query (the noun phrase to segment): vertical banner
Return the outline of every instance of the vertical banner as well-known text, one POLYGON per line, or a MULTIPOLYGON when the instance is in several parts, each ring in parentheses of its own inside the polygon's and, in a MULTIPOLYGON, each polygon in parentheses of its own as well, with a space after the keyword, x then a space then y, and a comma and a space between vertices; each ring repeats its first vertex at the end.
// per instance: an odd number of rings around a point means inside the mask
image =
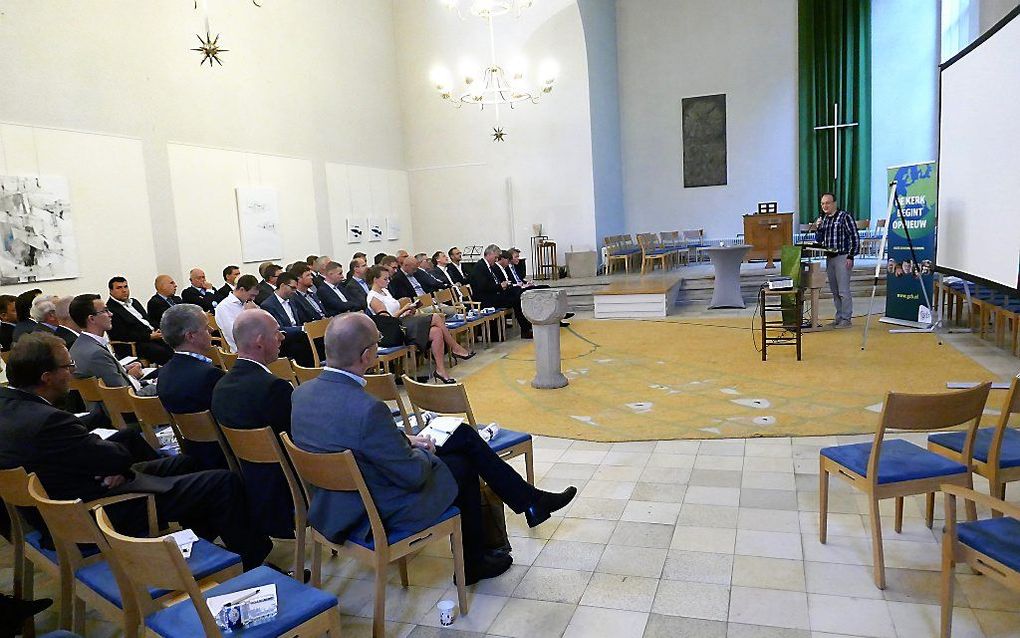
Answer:
POLYGON ((929 325, 932 321, 931 310, 925 304, 922 284, 930 301, 933 291, 937 213, 936 208, 936 162, 921 163, 888 168, 888 180, 896 182, 896 196, 902 216, 898 212, 895 203, 889 224, 886 264, 887 279, 886 318, 929 325), (914 250, 912 255, 910 248, 911 242, 914 250))

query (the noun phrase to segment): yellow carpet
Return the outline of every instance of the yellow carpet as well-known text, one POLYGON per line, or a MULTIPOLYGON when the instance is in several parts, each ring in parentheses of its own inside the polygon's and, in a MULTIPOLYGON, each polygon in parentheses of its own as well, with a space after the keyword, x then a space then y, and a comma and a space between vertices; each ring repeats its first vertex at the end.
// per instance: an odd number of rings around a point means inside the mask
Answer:
MULTIPOLYGON (((543 435, 595 441, 609 441, 840 434, 873 432, 878 420, 878 411, 887 391, 943 392, 947 380, 992 380, 994 375, 947 344, 939 346, 934 336, 926 334, 888 334, 888 326, 872 321, 867 352, 860 349, 863 321, 852 329, 804 334, 804 359, 797 363, 794 348, 775 348, 764 363, 753 345, 748 318, 686 321, 574 321, 570 330, 562 330, 562 367, 571 384, 559 390, 536 390, 529 385, 534 375, 534 350, 530 341, 464 380, 474 412, 480 421, 496 421, 505 427, 543 435)), ((995 391, 988 405, 996 407, 1003 401, 1003 393, 995 391)))

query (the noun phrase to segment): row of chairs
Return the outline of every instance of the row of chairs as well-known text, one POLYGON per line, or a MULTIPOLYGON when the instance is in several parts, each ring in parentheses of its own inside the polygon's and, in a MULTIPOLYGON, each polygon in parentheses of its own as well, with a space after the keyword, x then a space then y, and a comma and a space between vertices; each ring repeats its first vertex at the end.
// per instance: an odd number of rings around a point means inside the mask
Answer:
POLYGON ((952 607, 954 562, 963 560, 1001 584, 1020 591, 1020 509, 1004 503, 1006 483, 1020 480, 1020 434, 1008 425, 1012 415, 1020 414, 1020 378, 1014 379, 995 427, 979 428, 991 385, 986 383, 958 392, 927 395, 888 394, 873 442, 826 447, 820 451, 819 541, 826 544, 829 476, 836 476, 867 495, 871 527, 874 581, 881 590, 886 584, 879 500, 895 498, 894 527, 898 534, 902 529, 904 498, 911 495, 926 495, 925 522, 930 529, 933 525, 935 492, 944 491, 946 524, 943 545, 942 635, 948 638, 952 607), (926 449, 902 439, 884 439, 887 431, 894 429, 916 432, 952 429, 965 424, 967 429, 929 434, 926 449), (991 494, 986 496, 973 492, 973 473, 987 478, 991 494), (957 524, 955 517, 955 498, 965 499, 967 521, 957 524), (977 520, 976 503, 991 507, 992 519, 977 520), (1013 518, 1000 518, 1005 511, 1013 518))
MULTIPOLYGON (((878 219, 874 228, 870 227, 870 219, 857 220, 856 225, 861 245, 860 256, 879 257, 878 252, 880 246, 882 234, 887 222, 884 218, 878 219)), ((812 222, 808 224, 800 224, 795 239, 796 243, 812 242, 816 240, 817 222, 812 222)))
POLYGON ((679 231, 666 231, 659 233, 640 233, 636 235, 637 241, 630 234, 607 236, 603 240, 606 251, 606 274, 612 274, 619 264, 623 265, 625 272, 629 273, 632 266, 636 269, 639 265, 643 275, 648 267, 654 268, 657 263, 664 269, 699 259, 698 248, 705 246, 703 229, 679 231))
POLYGON ((942 316, 960 325, 965 324, 982 339, 990 337, 998 347, 1008 347, 1011 354, 1020 357, 1020 297, 954 277, 948 277, 934 281, 933 306, 940 310, 942 316))

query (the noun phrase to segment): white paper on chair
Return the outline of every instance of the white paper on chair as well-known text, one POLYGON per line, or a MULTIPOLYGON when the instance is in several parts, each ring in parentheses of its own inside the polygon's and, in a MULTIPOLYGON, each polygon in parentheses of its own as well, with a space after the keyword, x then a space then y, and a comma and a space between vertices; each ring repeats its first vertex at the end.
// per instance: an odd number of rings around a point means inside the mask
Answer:
POLYGON ((463 418, 459 417, 444 416, 440 416, 430 420, 428 426, 419 432, 419 436, 427 436, 432 438, 435 442, 436 447, 441 447, 449 438, 453 433, 463 422, 463 418))
POLYGON ((167 535, 175 541, 185 559, 189 558, 191 554, 193 544, 198 541, 197 535, 190 529, 185 529, 167 535))
POLYGON ((242 257, 242 262, 256 262, 280 259, 283 253, 282 238, 280 234, 277 192, 275 188, 245 186, 235 188, 242 257))
POLYGON ((218 626, 226 630, 238 630, 265 622, 275 617, 278 612, 278 602, 275 584, 266 584, 258 587, 246 589, 224 595, 209 597, 206 602, 218 626))

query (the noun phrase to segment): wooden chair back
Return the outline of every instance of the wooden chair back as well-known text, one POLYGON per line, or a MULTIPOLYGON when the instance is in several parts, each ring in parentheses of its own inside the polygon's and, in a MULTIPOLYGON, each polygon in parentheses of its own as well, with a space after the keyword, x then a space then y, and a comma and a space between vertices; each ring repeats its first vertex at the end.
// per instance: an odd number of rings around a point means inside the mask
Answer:
POLYGON ((313 356, 313 367, 319 367, 322 363, 319 354, 319 350, 316 345, 316 339, 323 339, 329 324, 332 318, 328 317, 322 319, 308 322, 301 326, 308 340, 309 346, 313 356))
POLYGON ((215 318, 215 314, 211 312, 206 312, 207 324, 210 330, 219 331, 219 328, 215 318))
POLYGON ((419 423, 422 423, 422 411, 430 411, 442 414, 464 414, 468 423, 472 426, 477 425, 469 402, 465 386, 461 383, 436 385, 418 382, 405 375, 402 378, 408 397, 419 423))
POLYGON ((214 366, 223 370, 226 369, 221 349, 213 344, 206 352, 206 356, 211 359, 214 366))
POLYGON ((223 367, 225 371, 229 371, 232 368, 236 361, 238 356, 236 353, 230 352, 220 349, 220 357, 223 363, 223 367))
POLYGON ((206 636, 218 637, 222 635, 184 558, 175 541, 170 537, 150 538, 134 538, 118 533, 114 528, 104 507, 100 506, 95 510, 98 527, 107 540, 113 560, 110 565, 120 565, 129 584, 124 593, 125 605, 129 597, 143 618, 162 609, 163 604, 151 598, 148 587, 185 592, 193 603, 206 636))
POLYGON ((434 294, 435 303, 453 305, 457 303, 454 294, 453 288, 438 289, 434 294))
POLYGON ((1004 403, 1000 411, 1000 415, 990 445, 988 455, 988 465, 995 468, 1000 467, 1000 462, 1003 439, 1008 428, 1011 417, 1020 413, 1020 375, 1013 379, 1004 403))
POLYGON ((280 357, 266 366, 274 375, 287 381, 296 386, 298 383, 292 367, 290 359, 284 357, 280 357))
POLYGON ((198 443, 217 443, 220 447, 223 454, 231 471, 237 472, 236 461, 231 453, 218 424, 209 410, 200 412, 194 413, 171 413, 171 421, 180 442, 191 441, 198 443))
POLYGON ((100 379, 98 382, 98 390, 105 408, 105 410, 113 426, 117 429, 125 429, 127 425, 123 415, 126 414, 133 414, 133 406, 128 394, 129 390, 129 386, 116 387, 110 388, 100 379))
POLYGON ((81 396, 83 400, 94 403, 100 403, 104 400, 99 392, 97 377, 72 377, 70 384, 70 388, 78 392, 81 396))
POLYGON ((856 227, 858 231, 867 230, 870 228, 870 219, 862 219, 860 220, 856 220, 856 227))
POLYGON ((142 397, 137 395, 133 389, 128 389, 128 395, 132 408, 141 428, 143 435, 153 448, 159 449, 159 441, 155 431, 169 425, 171 421, 169 413, 165 409, 157 396, 150 396, 142 397))
POLYGON ((395 382, 395 376, 391 373, 365 375, 366 384, 365 389, 368 393, 383 402, 394 402, 399 410, 403 423, 403 427, 406 434, 413 435, 414 433, 409 414, 395 382))
POLYGON ((300 385, 318 377, 324 369, 321 367, 311 367, 311 368, 298 365, 296 362, 291 362, 292 372, 300 385))

